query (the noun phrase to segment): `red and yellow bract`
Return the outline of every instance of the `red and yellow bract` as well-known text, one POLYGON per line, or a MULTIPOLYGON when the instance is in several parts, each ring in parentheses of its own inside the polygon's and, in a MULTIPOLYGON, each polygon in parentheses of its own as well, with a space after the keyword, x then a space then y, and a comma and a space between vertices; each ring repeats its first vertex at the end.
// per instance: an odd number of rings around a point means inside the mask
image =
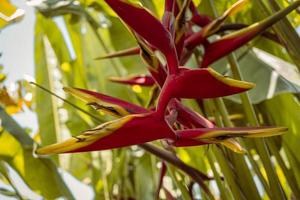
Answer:
POLYGON ((110 58, 118 56, 127 56, 140 53, 150 72, 150 76, 136 76, 129 78, 113 78, 112 81, 124 84, 137 84, 143 86, 157 85, 160 89, 160 94, 157 100, 156 109, 152 110, 103 94, 82 89, 66 88, 66 91, 88 103, 95 108, 118 117, 118 119, 105 123, 84 132, 80 135, 60 143, 41 148, 35 151, 39 154, 45 154, 81 152, 110 149, 140 144, 165 138, 171 146, 190 146, 210 144, 222 144, 237 152, 243 152, 242 148, 234 138, 239 137, 267 137, 281 134, 287 128, 279 127, 247 127, 219 128, 207 119, 182 104, 180 98, 200 99, 221 97, 241 93, 253 88, 254 84, 233 79, 223 76, 207 66, 245 44, 300 5, 300 1, 296 1, 286 8, 260 22, 224 36, 211 43, 206 39, 210 36, 216 34, 227 17, 242 8, 247 0, 240 0, 230 8, 220 17, 214 20, 198 13, 192 1, 187 1, 180 7, 174 0, 166 0, 162 22, 153 15, 146 9, 141 6, 133 4, 123 0, 104 0, 108 4, 135 35, 139 46, 104 56, 99 58, 110 58), (199 69, 191 69, 184 65, 193 53, 194 48, 203 44, 205 52, 199 69), (155 51, 161 52, 167 61, 165 67, 156 56, 155 51), (189 9, 193 15, 190 21, 184 21, 185 14, 189 9), (194 32, 191 27, 196 24, 202 28, 199 32, 194 32))

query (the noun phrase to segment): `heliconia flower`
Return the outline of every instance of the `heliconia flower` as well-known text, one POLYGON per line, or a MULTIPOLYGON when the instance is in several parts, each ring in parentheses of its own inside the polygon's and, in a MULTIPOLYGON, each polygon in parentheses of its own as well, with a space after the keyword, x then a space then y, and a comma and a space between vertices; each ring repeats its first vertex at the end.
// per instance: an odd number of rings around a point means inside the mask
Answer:
POLYGON ((210 44, 205 47, 205 52, 201 66, 206 67, 220 58, 235 50, 248 42, 274 24, 299 6, 300 6, 300 1, 295 1, 285 8, 273 15, 263 20, 248 27, 232 33, 224 36, 216 41, 210 44))
POLYGON ((131 48, 119 51, 112 53, 102 56, 95 58, 96 60, 105 59, 119 57, 121 57, 133 55, 138 55, 140 52, 140 48, 138 47, 134 47, 132 48, 131 48))
POLYGON ((167 117, 174 118, 173 122, 166 120, 157 112, 151 112, 143 108, 127 102, 95 92, 81 89, 67 88, 65 90, 85 101, 90 103, 94 102, 96 105, 109 102, 110 105, 122 115, 110 111, 109 113, 122 118, 102 124, 95 128, 86 131, 81 134, 63 142, 40 148, 35 152, 38 154, 45 154, 68 153, 77 152, 94 151, 117 148, 140 144, 161 139, 167 139, 169 143, 175 146, 192 146, 219 143, 239 153, 243 153, 243 148, 232 137, 263 137, 277 135, 281 132, 287 130, 284 128, 269 127, 257 128, 217 128, 207 120, 199 115, 195 115, 192 111, 180 104, 177 100, 172 100, 173 104, 170 109, 175 108, 179 113, 183 113, 182 118, 188 120, 196 129, 177 130, 173 131, 170 127, 179 115, 173 115, 171 111, 167 117), (133 113, 142 113, 140 114, 131 114, 133 113))
MULTIPOLYGON (((36 154, 49 154, 94 151, 118 148, 145 143, 161 139, 165 139, 171 144, 178 147, 211 144, 221 144, 241 154, 244 150, 241 145, 236 141, 234 137, 266 137, 280 134, 287 129, 281 127, 223 128, 218 128, 210 121, 180 103, 180 98, 191 98, 198 99, 222 97, 243 92, 253 88, 255 84, 236 80, 223 76, 210 68, 190 69, 178 66, 182 62, 177 55, 181 58, 183 54, 190 55, 191 51, 187 53, 182 51, 182 41, 188 41, 183 31, 186 27, 182 25, 186 10, 189 7, 195 17, 198 14, 190 0, 186 1, 183 7, 179 8, 175 0, 167 0, 165 10, 164 20, 163 24, 144 8, 121 0, 104 0, 114 10, 133 32, 140 47, 110 54, 101 58, 111 58, 117 56, 125 56, 140 53, 146 63, 152 77, 145 77, 137 76, 130 79, 113 79, 113 81, 127 84, 154 85, 154 80, 161 89, 156 109, 153 111, 110 96, 88 90, 73 88, 65 88, 66 91, 90 105, 118 118, 118 119, 100 125, 68 140, 38 149, 36 154), (164 55, 167 63, 165 68, 154 53, 157 49, 164 55), (172 23, 176 23, 174 29, 176 33, 173 34, 172 23), (175 22, 171 21, 172 14, 176 18, 175 22), (139 18, 144 20, 137 20, 139 18)), ((292 10, 296 8, 295 5, 299 5, 300 1, 296 2, 289 7, 260 23, 228 35, 213 43, 206 46, 203 64, 204 68, 213 61, 244 44, 292 10)), ((206 37, 216 32, 227 16, 237 11, 246 1, 240 0, 223 15, 205 26, 202 33, 205 39, 198 44, 205 44, 206 37)))
POLYGON ((124 84, 131 85, 149 86, 153 86, 155 83, 154 78, 153 80, 152 76, 142 75, 137 75, 139 76, 127 77, 128 78, 120 77, 110 77, 109 80, 113 82, 124 84))
POLYGON ((148 110, 134 104, 124 101, 120 99, 105 95, 100 93, 87 90, 83 89, 73 88, 64 88, 65 91, 78 98, 97 109, 117 117, 125 116, 131 114, 144 113, 148 112, 148 110))

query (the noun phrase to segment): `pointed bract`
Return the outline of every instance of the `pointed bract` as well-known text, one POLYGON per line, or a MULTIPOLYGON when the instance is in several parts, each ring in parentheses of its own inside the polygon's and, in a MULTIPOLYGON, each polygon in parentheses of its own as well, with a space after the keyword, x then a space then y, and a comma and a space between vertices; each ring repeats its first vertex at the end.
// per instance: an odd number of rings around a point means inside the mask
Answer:
POLYGON ((243 92, 248 90, 254 87, 253 83, 235 80, 224 76, 218 73, 211 68, 205 69, 201 69, 191 70, 183 68, 180 68, 180 73, 175 77, 170 79, 170 89, 173 96, 180 98, 193 98, 197 99, 221 97, 235 94, 243 92))
POLYGON ((263 32, 268 28, 284 17, 295 9, 300 6, 300 1, 295 1, 291 5, 260 22, 254 24, 248 27, 232 33, 227 35, 212 43, 206 46, 202 64, 201 65, 202 67, 206 67, 217 60, 244 45, 255 37, 263 32))
POLYGON ((115 52, 102 56, 95 58, 95 60, 107 59, 109 58, 122 57, 134 55, 138 55, 140 52, 140 48, 138 47, 135 47, 131 48, 115 52))
POLYGON ((245 127, 223 128, 214 128, 201 128, 186 130, 182 130, 176 131, 177 139, 172 145, 179 147, 188 146, 196 146, 201 145, 218 143, 223 145, 232 150, 238 153, 244 153, 245 151, 239 143, 234 139, 235 137, 250 138, 254 138, 269 137, 283 134, 288 129, 284 127, 245 127))
MULTIPOLYGON (((223 15, 210 22, 201 29, 202 30, 198 32, 193 34, 186 39, 185 43, 185 47, 190 50, 194 49, 197 46, 203 44, 203 43, 206 39, 208 37, 215 33, 219 30, 221 26, 227 18, 235 13, 243 7, 249 0, 239 0, 239 1, 232 5, 229 9, 225 11, 223 15)), ((199 17, 196 18, 199 18, 200 17, 197 15, 195 15, 199 17)))
POLYGON ((96 92, 83 89, 73 88, 64 88, 65 91, 80 99, 90 105, 97 109, 102 110, 102 111, 117 117, 126 116, 124 115, 133 114, 144 113, 148 112, 148 110, 144 108, 128 102, 112 97, 96 92))
POLYGON ((177 71, 176 67, 178 66, 178 62, 175 48, 171 34, 165 28, 159 20, 155 18, 152 14, 144 8, 140 6, 136 5, 120 0, 104 0, 119 16, 130 28, 149 43, 155 47, 163 53, 167 59, 168 65, 170 72, 174 73, 177 71), (150 29, 147 27, 151 27, 150 29), (141 19, 143 20, 136 20, 141 19))
POLYGON ((132 85, 149 86, 153 86, 155 83, 154 78, 153 80, 152 76, 142 75, 137 75, 139 76, 127 77, 129 78, 117 77, 113 77, 109 78, 110 81, 123 84, 132 85))
POLYGON ((149 113, 145 114, 129 115, 119 119, 102 124, 95 128, 84 132, 80 135, 69 139, 63 142, 51 145, 37 149, 36 153, 40 155, 65 153, 80 152, 97 151, 117 148, 126 147, 132 145, 136 145, 156 140, 165 138, 174 140, 175 136, 173 132, 169 127, 165 121, 158 117, 157 117, 156 113, 149 113))
POLYGON ((187 138, 205 141, 205 140, 209 140, 213 138, 218 140, 222 140, 237 137, 250 138, 263 137, 267 137, 279 135, 283 134, 283 132, 287 131, 287 128, 283 127, 234 127, 220 128, 214 127, 216 128, 200 128, 188 130, 178 131, 175 133, 181 138, 187 138))
POLYGON ((239 0, 229 8, 229 9, 225 11, 223 15, 217 18, 207 25, 201 30, 202 37, 206 37, 205 38, 213 34, 218 31, 221 26, 226 19, 230 16, 234 14, 244 7, 249 1, 250 0, 239 0))

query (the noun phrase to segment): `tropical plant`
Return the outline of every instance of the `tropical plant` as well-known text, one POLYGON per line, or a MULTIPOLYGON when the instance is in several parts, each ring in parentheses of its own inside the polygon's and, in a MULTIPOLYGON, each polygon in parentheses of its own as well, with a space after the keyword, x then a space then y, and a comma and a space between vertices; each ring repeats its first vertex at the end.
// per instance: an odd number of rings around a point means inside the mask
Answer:
POLYGON ((7 151, 1 154, 0 172, 16 192, 4 190, 3 194, 8 194, 23 198, 18 189, 11 181, 7 168, 12 168, 19 174, 32 190, 47 198, 56 198, 62 196, 68 199, 75 198, 60 176, 57 165, 69 172, 79 180, 86 182, 94 189, 95 199, 226 199, 298 199, 300 195, 299 157, 297 153, 298 125, 298 113, 290 116, 290 112, 299 110, 299 103, 296 94, 299 90, 298 51, 299 37, 293 27, 300 24, 299 16, 295 11, 300 5, 299 0, 288 3, 262 0, 216 1, 169 0, 161 1, 125 1, 121 0, 89 1, 45 1, 40 2, 27 1, 37 9, 35 32, 35 80, 30 80, 32 87, 20 81, 17 99, 3 86, 1 93, 1 107, 2 130, 0 141, 7 151), (9 115, 22 110, 22 102, 37 113, 40 132, 32 139, 9 115), (63 89, 71 95, 67 96, 56 88, 62 84, 68 86, 63 89), (41 156, 40 155, 73 153, 66 155, 41 156), (293 17, 289 20, 284 19, 290 12, 293 17), (25 98, 28 93, 33 95, 32 99, 25 98), (70 132, 72 137, 62 142, 70 132), (33 148, 37 142, 43 147, 33 148), (248 93, 254 86, 253 82, 257 83, 257 87, 248 93), (34 179, 32 174, 39 174, 34 179), (46 180, 46 184, 38 184, 46 180), (87 108, 79 99, 86 103, 87 108), (276 136, 264 139, 258 138, 276 136))

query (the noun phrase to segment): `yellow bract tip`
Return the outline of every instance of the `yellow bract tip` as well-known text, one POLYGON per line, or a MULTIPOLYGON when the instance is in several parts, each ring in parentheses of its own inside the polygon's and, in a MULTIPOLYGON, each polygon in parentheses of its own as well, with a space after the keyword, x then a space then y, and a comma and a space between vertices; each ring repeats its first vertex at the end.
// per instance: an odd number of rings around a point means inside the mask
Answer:
POLYGON ((239 153, 243 154, 247 152, 235 139, 226 139, 228 140, 224 140, 219 143, 221 144, 228 148, 237 153, 239 153))
POLYGON ((220 74, 211 68, 208 68, 208 70, 212 76, 213 76, 220 81, 227 85, 234 87, 246 89, 251 89, 255 87, 255 84, 253 83, 248 82, 244 81, 237 80, 230 78, 224 76, 220 74))

